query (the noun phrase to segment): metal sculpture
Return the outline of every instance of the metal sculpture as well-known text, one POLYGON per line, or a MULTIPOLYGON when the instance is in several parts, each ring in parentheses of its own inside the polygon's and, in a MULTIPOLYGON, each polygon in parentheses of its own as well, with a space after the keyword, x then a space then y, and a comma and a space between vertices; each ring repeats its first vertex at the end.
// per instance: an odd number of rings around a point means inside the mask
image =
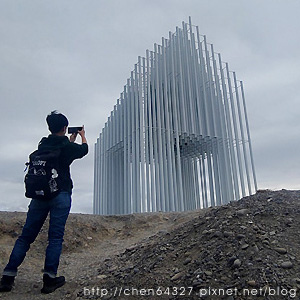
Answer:
POLYGON ((98 214, 123 214, 162 211, 183 211, 225 204, 232 200, 237 200, 256 191, 257 187, 243 85, 242 81, 237 81, 235 72, 229 71, 228 63, 222 62, 220 54, 214 52, 213 45, 208 43, 205 36, 200 35, 198 27, 192 25, 190 18, 188 23, 182 22, 182 28, 177 27, 175 33, 169 33, 169 39, 162 38, 162 45, 154 44, 154 51, 146 50, 146 57, 138 57, 138 61, 119 98, 95 145, 94 186, 94 196, 93 213, 98 214))

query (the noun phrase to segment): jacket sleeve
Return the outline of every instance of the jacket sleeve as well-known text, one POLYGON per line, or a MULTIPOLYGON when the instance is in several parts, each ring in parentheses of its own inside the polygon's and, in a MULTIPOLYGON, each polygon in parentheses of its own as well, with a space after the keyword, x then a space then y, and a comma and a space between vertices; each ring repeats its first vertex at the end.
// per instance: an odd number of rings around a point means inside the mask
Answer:
POLYGON ((70 164, 76 159, 79 159, 85 156, 88 152, 88 144, 84 143, 80 145, 80 144, 70 142, 65 148, 64 151, 64 157, 69 165, 70 164))

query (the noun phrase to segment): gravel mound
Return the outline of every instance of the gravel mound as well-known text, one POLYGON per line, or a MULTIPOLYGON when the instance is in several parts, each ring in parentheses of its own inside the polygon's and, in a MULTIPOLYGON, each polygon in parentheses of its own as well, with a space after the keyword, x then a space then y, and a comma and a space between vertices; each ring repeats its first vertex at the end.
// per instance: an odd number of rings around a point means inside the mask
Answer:
MULTIPOLYGON (((166 213, 138 214, 122 216, 100 216, 71 214, 67 226, 64 246, 59 273, 67 277, 67 285, 47 296, 47 299, 226 299, 299 299, 300 295, 300 191, 276 191, 262 190, 253 195, 223 206, 190 212, 178 213, 166 213)), ((10 294, 0 295, 0 299, 42 299, 40 292, 44 250, 47 242, 47 224, 33 245, 20 269, 15 288, 10 294)), ((25 217, 23 213, 2 213, 0 215, 0 268, 5 265, 12 246, 22 227, 25 217)))

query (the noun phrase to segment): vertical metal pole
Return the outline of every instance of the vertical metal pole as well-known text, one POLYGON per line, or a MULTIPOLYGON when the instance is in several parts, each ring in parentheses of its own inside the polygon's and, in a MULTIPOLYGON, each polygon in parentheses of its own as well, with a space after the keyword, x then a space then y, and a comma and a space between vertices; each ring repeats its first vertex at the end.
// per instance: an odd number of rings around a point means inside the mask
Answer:
POLYGON ((112 169, 112 194, 113 199, 112 203, 113 205, 113 209, 112 213, 115 214, 117 213, 118 209, 118 201, 117 197, 118 191, 116 190, 120 187, 117 186, 117 181, 116 170, 117 166, 116 157, 116 150, 114 146, 116 143, 116 117, 116 105, 114 105, 114 109, 112 112, 112 127, 111 125, 112 133, 112 140, 111 149, 112 169))
POLYGON ((175 56, 175 45, 176 41, 174 36, 173 38, 172 35, 169 31, 169 35, 171 43, 170 45, 171 49, 170 53, 171 69, 171 89, 173 97, 172 100, 174 110, 173 114, 174 118, 175 136, 176 154, 175 153, 176 159, 176 177, 178 185, 177 187, 179 200, 178 199, 176 210, 179 211, 184 211, 183 193, 182 170, 181 164, 180 145, 179 143, 180 139, 179 137, 181 128, 179 128, 179 119, 178 121, 179 113, 179 106, 177 94, 176 89, 176 74, 174 58, 175 56))
POLYGON ((160 211, 162 206, 161 204, 162 198, 161 187, 160 189, 161 181, 161 174, 159 164, 160 161, 159 156, 159 147, 158 134, 159 136, 157 117, 156 100, 156 96, 155 89, 156 91, 155 72, 155 61, 154 53, 151 53, 151 99, 153 123, 153 129, 154 145, 153 150, 154 148, 155 174, 155 179, 156 197, 156 201, 155 205, 156 211, 160 211))
POLYGON ((182 37, 182 56, 183 62, 185 66, 186 73, 185 75, 187 84, 186 85, 186 89, 187 99, 186 103, 189 108, 189 119, 191 123, 190 132, 192 133, 196 133, 196 127, 195 114, 196 110, 193 101, 192 95, 191 74, 190 66, 191 66, 189 49, 188 48, 188 44, 189 44, 187 28, 186 24, 183 21, 182 26, 183 24, 182 37))
POLYGON ((231 160, 231 170, 233 178, 233 182, 235 195, 235 200, 237 200, 240 198, 238 182, 236 167, 236 161, 233 144, 232 123, 230 112, 226 86, 224 72, 222 66, 221 56, 220 53, 218 54, 220 70, 222 85, 223 98, 225 109, 225 113, 227 128, 229 139, 228 143, 229 143, 230 156, 231 160))
POLYGON ((97 148, 98 150, 98 143, 99 139, 97 139, 97 142, 94 147, 94 163, 95 161, 94 168, 94 189, 93 206, 93 214, 97 214, 98 212, 97 207, 96 209, 97 203, 98 198, 99 200, 98 190, 98 188, 97 190, 99 184, 98 183, 98 165, 99 167, 98 153, 97 148))
POLYGON ((169 102, 170 97, 167 92, 168 92, 167 68, 166 54, 167 48, 166 41, 163 37, 162 42, 162 76, 164 87, 163 93, 164 105, 165 103, 164 109, 166 129, 166 142, 167 148, 166 159, 166 165, 168 173, 166 176, 168 180, 169 191, 168 196, 169 207, 168 211, 175 211, 175 197, 174 186, 175 182, 174 177, 173 161, 174 153, 173 138, 171 133, 171 129, 172 123, 171 125, 172 116, 170 107, 169 102))
POLYGON ((201 155, 202 169, 202 174, 204 190, 204 207, 207 208, 208 206, 208 196, 207 191, 208 193, 207 183, 206 166, 207 155, 207 150, 201 155), (206 161, 205 158, 205 154, 206 156, 206 161))
POLYGON ((156 184, 155 180, 154 163, 154 145, 153 143, 155 138, 153 135, 153 126, 152 117, 154 114, 152 110, 151 101, 152 97, 151 92, 151 80, 150 82, 151 76, 152 70, 151 70, 149 58, 149 52, 147 49, 146 53, 147 69, 147 96, 148 112, 149 134, 149 148, 150 156, 149 154, 150 163, 151 185, 151 211, 156 211, 156 197, 157 195, 155 189, 156 184))
POLYGON ((134 72, 132 78, 133 78, 132 83, 133 96, 134 108, 134 118, 135 122, 134 126, 135 144, 135 168, 136 166, 135 172, 136 172, 135 176, 135 180, 136 188, 135 187, 136 195, 135 203, 136 207, 135 212, 139 213, 140 211, 141 213, 141 183, 140 176, 141 178, 140 159, 140 133, 139 135, 140 127, 140 116, 139 111, 140 109, 139 104, 140 106, 137 84, 138 80, 137 75, 137 64, 135 64, 135 67, 134 72))
POLYGON ((158 89, 157 90, 158 100, 159 100, 157 104, 160 124, 159 126, 160 130, 159 130, 161 138, 162 160, 162 169, 164 189, 163 206, 163 211, 169 211, 169 184, 167 170, 167 153, 166 130, 165 111, 164 104, 165 106, 164 91, 164 85, 162 75, 163 67, 162 69, 163 64, 162 59, 161 46, 158 46, 157 53, 156 76, 157 74, 157 85, 158 89))
POLYGON ((143 88, 142 79, 142 71, 141 67, 142 61, 140 56, 139 55, 138 62, 138 82, 137 80, 138 87, 139 109, 139 135, 140 153, 141 177, 140 175, 141 185, 141 207, 140 211, 145 213, 146 209, 145 188, 145 153, 144 132, 145 128, 144 123, 144 114, 143 116, 144 108, 142 89, 143 88))
MULTIPOLYGON (((212 160, 213 162, 216 154, 216 145, 213 138, 217 137, 218 132, 217 127, 215 97, 214 87, 212 75, 212 69, 210 63, 210 57, 208 48, 206 40, 206 36, 204 36, 204 43, 206 58, 207 71, 208 81, 208 85, 210 100, 209 104, 210 103, 209 107, 211 111, 212 131, 211 140, 212 138, 211 145, 212 145, 211 152, 212 156, 212 160)), ((214 176, 214 185, 215 205, 219 205, 221 202, 221 198, 219 176, 217 166, 217 164, 214 164, 213 172, 214 176)))
POLYGON ((229 92, 229 96, 230 100, 231 108, 233 123, 234 133, 235 137, 237 154, 238 164, 239 173, 242 195, 244 197, 245 197, 245 193, 244 178, 242 170, 241 156, 240 149, 238 131, 236 119, 236 115, 234 103, 233 94, 232 90, 231 81, 228 65, 228 63, 226 63, 226 68, 228 84, 229 92))
POLYGON ((146 204, 145 211, 150 212, 151 210, 151 196, 152 198, 150 187, 153 184, 150 180, 149 171, 150 173, 150 167, 151 161, 150 163, 149 144, 149 136, 150 132, 149 123, 148 99, 147 80, 146 75, 147 77, 146 68, 146 59, 142 57, 142 87, 144 99, 144 105, 143 103, 144 109, 143 111, 144 115, 144 120, 145 142, 145 167, 146 179, 145 177, 146 183, 146 204))
POLYGON ((252 169, 255 191, 257 191, 257 183, 256 176, 255 172, 253 155, 251 142, 249 126, 247 114, 246 107, 245 97, 244 92, 243 83, 244 82, 240 81, 241 86, 241 90, 243 103, 244 113, 246 125, 247 135, 248 139, 250 156, 252 169))
POLYGON ((203 56, 202 46, 200 40, 199 28, 196 25, 197 38, 199 57, 199 62, 198 75, 202 80, 203 97, 202 102, 202 108, 203 106, 201 117, 204 120, 203 125, 203 129, 204 129, 202 134, 207 136, 212 134, 211 133, 210 122, 207 120, 209 116, 208 110, 207 105, 208 107, 207 100, 206 84, 205 79, 205 68, 204 66, 205 64, 203 56))
POLYGON ((178 27, 176 27, 176 33, 177 53, 176 61, 178 65, 178 74, 179 80, 178 84, 179 94, 179 100, 181 115, 181 131, 186 132, 187 132, 187 122, 186 109, 185 102, 186 104, 185 96, 183 90, 184 85, 183 82, 183 76, 182 61, 180 35, 180 31, 178 27))
POLYGON ((105 171, 104 152, 105 154, 104 147, 104 135, 103 137, 104 128, 101 134, 100 132, 99 138, 100 146, 99 144, 100 152, 99 154, 101 162, 100 177, 99 183, 100 185, 99 190, 100 188, 100 195, 98 200, 100 203, 99 202, 100 210, 100 214, 105 214, 105 203, 104 205, 105 199, 105 191, 104 178, 106 174, 105 175, 105 171))
POLYGON ((211 71, 210 62, 209 53, 206 40, 206 36, 204 34, 204 42, 203 40, 204 46, 204 50, 206 62, 206 74, 204 74, 206 78, 208 86, 207 85, 208 93, 207 91, 208 101, 208 107, 210 119, 210 126, 211 130, 210 135, 211 137, 216 136, 216 123, 215 119, 213 101, 214 101, 212 84, 211 79, 211 71))
POLYGON ((247 180, 248 188, 249 193, 251 194, 251 185, 250 181, 248 163, 247 158, 246 147, 245 142, 246 144, 244 133, 242 116, 241 111, 239 96, 237 83, 236 76, 235 72, 233 72, 234 83, 235 87, 236 100, 237 104, 238 116, 240 128, 242 143, 243 154, 244 158, 244 162, 247 180))
POLYGON ((217 117, 220 121, 219 123, 222 141, 221 144, 221 152, 220 150, 221 159, 220 163, 222 166, 222 173, 221 177, 224 181, 224 189, 225 189, 223 198, 226 198, 225 203, 228 203, 232 199, 234 199, 233 192, 233 186, 231 178, 230 167, 229 165, 230 161, 229 150, 227 146, 227 142, 228 138, 226 131, 226 122, 225 117, 224 106, 222 100, 222 96, 220 84, 220 79, 218 75, 217 67, 217 63, 214 54, 213 45, 211 45, 212 58, 215 77, 216 88, 217 96, 217 103, 219 107, 218 110, 218 117, 217 117))
POLYGON ((133 84, 133 72, 131 72, 131 78, 129 79, 128 86, 128 91, 130 103, 130 108, 131 118, 130 116, 131 124, 131 128, 130 132, 131 138, 131 212, 136 213, 137 211, 137 190, 136 192, 137 187, 136 183, 137 179, 136 164, 136 135, 134 129, 135 131, 135 112, 133 84))
POLYGON ((102 187, 102 182, 101 171, 103 167, 103 163, 101 157, 101 132, 97 141, 97 158, 98 162, 97 169, 97 182, 96 191, 98 196, 97 197, 95 200, 96 202, 96 208, 97 214, 101 214, 101 205, 102 199, 101 195, 102 187))
POLYGON ((210 205, 212 206, 216 206, 215 195, 214 184, 213 177, 213 173, 212 158, 212 140, 210 139, 208 143, 209 143, 209 146, 207 154, 208 175, 209 181, 210 199, 210 205))
POLYGON ((109 167, 108 165, 109 177, 108 175, 109 183, 109 194, 108 199, 112 200, 110 201, 108 201, 109 207, 109 214, 114 214, 113 209, 113 200, 114 202, 113 195, 113 186, 112 188, 113 180, 113 163, 111 150, 112 138, 112 114, 111 112, 108 123, 108 133, 109 131, 108 139, 109 137, 108 146, 108 159, 109 167))
POLYGON ((125 135, 124 142, 124 172, 127 172, 124 174, 125 196, 125 204, 124 213, 128 214, 129 213, 131 212, 131 204, 130 206, 131 200, 131 141, 130 128, 131 120, 130 115, 131 117, 130 110, 130 100, 128 97, 128 85, 124 85, 124 102, 125 112, 124 137, 125 135))
POLYGON ((159 60, 157 45, 156 43, 154 46, 155 51, 154 54, 155 62, 154 60, 155 66, 155 96, 157 115, 157 124, 158 130, 157 128, 158 136, 158 145, 159 161, 158 168, 159 166, 160 182, 161 184, 160 189, 161 195, 160 199, 161 205, 161 210, 165 212, 165 187, 163 181, 164 183, 164 167, 163 152, 162 147, 163 149, 162 138, 162 128, 161 117, 161 113, 160 100, 161 102, 160 93, 159 79, 158 70, 158 58, 159 60))
POLYGON ((197 134, 204 134, 205 130, 204 127, 204 119, 200 116, 202 115, 201 108, 201 104, 202 100, 200 94, 201 96, 200 85, 200 77, 197 71, 199 69, 199 65, 196 47, 196 43, 194 34, 192 31, 192 27, 191 18, 189 18, 189 22, 191 39, 191 51, 192 59, 191 66, 192 64, 193 74, 194 84, 193 88, 195 91, 195 95, 196 99, 195 100, 195 104, 196 106, 195 111, 197 114, 196 123, 198 130, 197 129, 197 134))
POLYGON ((126 184, 127 171, 128 167, 127 156, 127 148, 128 150, 127 141, 127 131, 126 133, 127 127, 127 117, 126 119, 127 111, 127 105, 124 98, 124 90, 121 94, 122 112, 122 123, 120 124, 121 128, 121 136, 123 147, 123 180, 122 182, 124 194, 122 209, 122 214, 126 214, 126 205, 128 201, 128 188, 126 184))
POLYGON ((198 158, 194 158, 193 161, 194 174, 195 186, 196 190, 195 191, 195 208, 197 209, 201 208, 201 202, 200 204, 201 199, 200 194, 200 184, 199 179, 198 158))

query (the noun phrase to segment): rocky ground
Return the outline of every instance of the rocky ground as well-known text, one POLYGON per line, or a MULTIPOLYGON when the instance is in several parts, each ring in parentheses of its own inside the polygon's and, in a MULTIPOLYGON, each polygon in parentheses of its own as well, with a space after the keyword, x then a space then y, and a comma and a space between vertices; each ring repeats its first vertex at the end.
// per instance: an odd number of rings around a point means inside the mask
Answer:
MULTIPOLYGON (((99 216, 75 214, 70 215, 66 229, 65 240, 59 274, 66 276, 67 284, 50 295, 40 295, 40 289, 42 285, 41 272, 47 240, 47 224, 43 229, 37 240, 32 246, 20 270, 12 293, 0 294, 0 299, 162 299, 300 299, 300 191, 275 191, 263 190, 252 196, 218 207, 183 213, 168 213, 138 214, 122 216, 99 216)), ((16 238, 21 231, 26 215, 21 213, 0 212, 0 269, 4 267, 16 238)))

